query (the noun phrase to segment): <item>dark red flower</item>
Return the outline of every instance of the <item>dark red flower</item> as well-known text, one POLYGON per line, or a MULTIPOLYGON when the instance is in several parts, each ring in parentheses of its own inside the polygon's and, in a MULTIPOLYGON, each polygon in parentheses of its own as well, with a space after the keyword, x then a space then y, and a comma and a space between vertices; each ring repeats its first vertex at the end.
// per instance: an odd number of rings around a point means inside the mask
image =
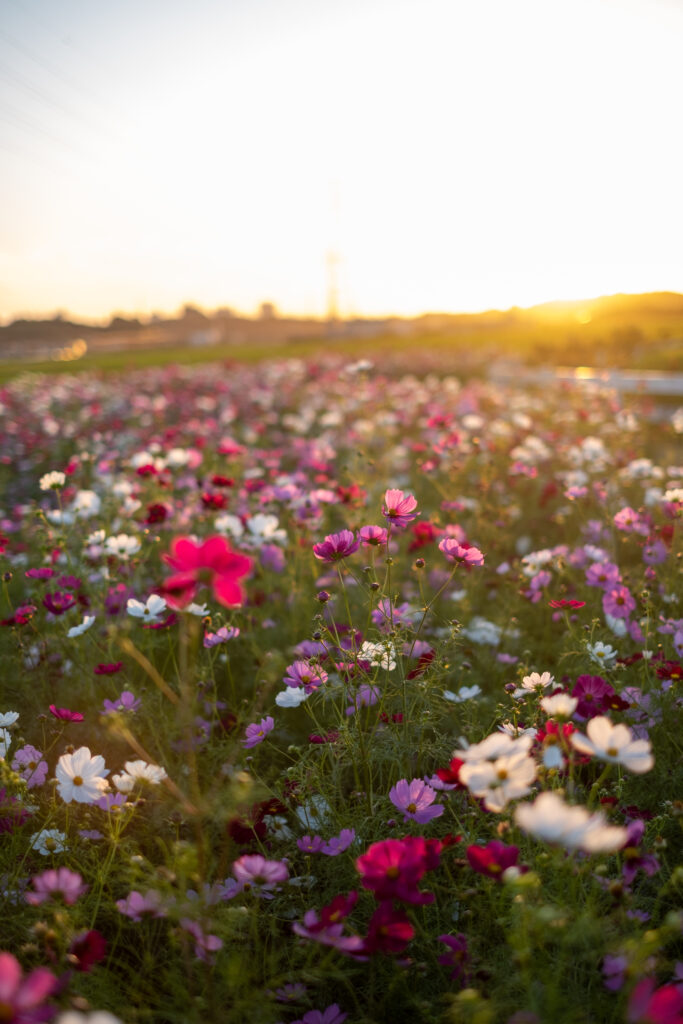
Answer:
POLYGON ((363 941, 362 954, 379 952, 395 954, 403 952, 408 944, 413 939, 415 932, 413 926, 403 910, 394 910, 391 901, 383 901, 373 915, 369 923, 368 932, 363 941))
POLYGON ((115 663, 100 663, 94 667, 94 674, 101 675, 110 675, 119 672, 123 666, 123 662, 117 662, 115 663))
POLYGON ((234 486, 235 482, 233 478, 225 476, 218 474, 213 474, 211 481, 212 485, 216 487, 223 487, 228 488, 234 486))
POLYGON ((448 768, 444 769, 437 769, 436 774, 441 781, 449 785, 465 788, 460 781, 459 774, 461 767, 466 763, 462 760, 455 757, 450 760, 448 768))
POLYGON ((164 522, 167 518, 169 514, 167 506, 161 503, 153 503, 147 506, 147 515, 143 521, 148 525, 152 525, 164 522))
POLYGON ((224 494, 217 492, 203 492, 201 496, 201 501, 205 508, 212 510, 220 510, 225 508, 227 504, 227 500, 224 494))
POLYGON ((587 603, 583 601, 562 599, 563 600, 550 600, 548 603, 551 608, 558 609, 564 608, 577 609, 584 607, 587 603))
POLYGON ((103 935, 98 931, 94 929, 76 936, 69 947, 69 961, 78 971, 87 972, 97 963, 102 961, 106 957, 107 943, 103 935))
POLYGON ((413 538, 408 548, 409 552, 417 550, 434 542, 442 535, 443 531, 439 528, 429 521, 420 521, 422 522, 413 523, 410 528, 413 535, 413 538))

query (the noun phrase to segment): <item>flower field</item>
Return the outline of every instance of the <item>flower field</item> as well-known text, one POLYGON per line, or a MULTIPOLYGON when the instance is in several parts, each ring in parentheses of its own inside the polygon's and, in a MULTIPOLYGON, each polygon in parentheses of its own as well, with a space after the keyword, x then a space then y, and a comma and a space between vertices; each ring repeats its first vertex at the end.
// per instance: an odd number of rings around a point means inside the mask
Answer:
POLYGON ((0 1021, 108 1024, 471 1022, 475 1024, 672 1024, 683 1021, 683 692, 683 613, 680 606, 683 412, 658 420, 598 389, 514 390, 449 375, 432 361, 353 363, 329 359, 148 369, 121 375, 21 376, 0 390, 2 506, 1 518, 0 883, 0 1021))

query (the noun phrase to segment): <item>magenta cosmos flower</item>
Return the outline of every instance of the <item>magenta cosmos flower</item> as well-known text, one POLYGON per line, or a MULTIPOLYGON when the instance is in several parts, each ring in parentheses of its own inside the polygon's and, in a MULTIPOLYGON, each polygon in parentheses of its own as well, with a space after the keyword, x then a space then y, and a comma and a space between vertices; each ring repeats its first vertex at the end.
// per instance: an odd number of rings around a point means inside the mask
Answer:
POLYGON ((438 548, 443 553, 447 560, 453 563, 470 567, 480 567, 484 565, 484 556, 478 548, 472 546, 459 544, 454 538, 448 537, 439 542, 438 548))
POLYGON ((390 489, 385 492, 382 513, 391 524, 399 528, 403 528, 418 517, 419 513, 414 511, 417 507, 417 501, 413 495, 406 495, 402 490, 390 489))
POLYGON ((160 918, 167 916, 162 904, 161 894, 155 890, 148 890, 144 895, 133 889, 126 898, 115 901, 118 911, 137 923, 146 917, 160 918))
POLYGON ((320 666, 304 660, 297 660, 285 670, 285 676, 283 680, 286 685, 293 688, 299 688, 303 687, 307 695, 315 690, 328 680, 328 675, 320 666))
POLYGON ((206 583, 211 586, 214 598, 222 605, 228 607, 242 604, 245 596, 239 580, 250 572, 252 567, 251 559, 232 550, 227 540, 218 534, 198 544, 187 537, 177 538, 172 542, 170 554, 165 554, 162 559, 176 572, 164 582, 164 593, 172 606, 181 608, 192 601, 200 585, 206 583))
POLYGON ((72 905, 88 890, 89 886, 84 884, 82 876, 78 873, 72 871, 65 867, 50 869, 32 878, 33 892, 25 892, 25 901, 34 906, 38 906, 48 900, 60 898, 68 905, 72 905))
POLYGON ((389 793, 389 797, 394 806, 404 814, 404 821, 413 820, 420 824, 424 824, 441 815, 444 809, 442 805, 433 805, 437 792, 422 780, 417 778, 408 783, 405 779, 399 780, 389 793))
POLYGON ((261 743, 269 732, 273 730, 274 726, 274 720, 270 715, 262 719, 260 723, 252 723, 246 727, 245 738, 243 741, 243 747, 249 749, 261 743))
POLYGON ((356 867, 362 877, 362 887, 373 891, 378 900, 396 899, 413 904, 424 904, 433 902, 434 894, 422 892, 416 887, 426 871, 435 869, 438 865, 441 845, 437 840, 426 840, 421 837, 406 837, 402 839, 388 839, 372 844, 365 853, 356 860, 356 867))
POLYGON ((316 558, 327 563, 338 561, 349 556, 358 550, 360 543, 356 540, 353 532, 345 529, 337 533, 325 536, 324 541, 313 546, 313 552, 316 558))
POLYGON ((50 1020, 55 1010, 45 1004, 45 1000, 54 992, 58 985, 58 980, 47 968, 39 967, 23 978, 21 966, 11 953, 3 952, 0 956, 0 1005, 4 1012, 3 1019, 10 1024, 29 1024, 50 1020))
POLYGON ((510 867, 516 866, 519 854, 518 846, 504 844, 497 840, 492 840, 485 846, 470 845, 466 851, 467 859, 472 869, 480 873, 501 881, 503 872, 510 867))
POLYGON ((628 618, 630 614, 636 607, 636 601, 626 586, 617 586, 610 590, 604 592, 602 601, 605 614, 617 618, 628 618))

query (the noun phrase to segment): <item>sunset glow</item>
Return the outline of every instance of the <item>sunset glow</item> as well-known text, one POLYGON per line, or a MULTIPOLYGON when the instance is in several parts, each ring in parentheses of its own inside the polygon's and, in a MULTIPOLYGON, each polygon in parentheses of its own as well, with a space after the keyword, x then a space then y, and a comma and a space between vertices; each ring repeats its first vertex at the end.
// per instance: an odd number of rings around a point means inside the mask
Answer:
POLYGON ((0 27, 0 186, 4 200, 0 229, 0 317, 70 311, 83 317, 177 309, 184 301, 251 312, 265 299, 285 311, 322 316, 327 309, 332 254, 342 315, 498 308, 612 293, 683 289, 680 253, 681 222, 680 173, 683 151, 679 122, 683 10, 667 0, 522 0, 349 1, 273 0, 152 4, 130 0, 107 6, 76 0, 19 0, 5 6, 0 27))

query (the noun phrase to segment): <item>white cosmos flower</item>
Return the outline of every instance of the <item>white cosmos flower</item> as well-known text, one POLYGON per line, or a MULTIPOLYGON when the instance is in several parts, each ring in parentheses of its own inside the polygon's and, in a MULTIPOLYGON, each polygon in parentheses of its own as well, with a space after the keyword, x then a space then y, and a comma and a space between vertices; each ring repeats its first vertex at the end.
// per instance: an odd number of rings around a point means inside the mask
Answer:
POLYGON ((39 485, 41 490, 45 491, 62 487, 65 483, 66 477, 64 473, 59 471, 54 471, 46 473, 40 478, 39 485))
POLYGON ((88 1014, 73 1010, 69 1010, 64 1012, 56 1019, 55 1024, 124 1024, 120 1019, 107 1011, 100 1010, 87 1013, 88 1014))
POLYGON ((279 521, 276 515, 259 513, 250 518, 247 523, 247 527, 252 543, 259 546, 265 543, 274 543, 286 544, 287 540, 287 535, 285 531, 279 527, 279 521))
POLYGON ((476 797, 483 798, 485 806, 490 811, 501 812, 509 801, 527 795, 530 791, 530 786, 536 777, 536 764, 523 750, 498 758, 492 762, 486 761, 465 763, 461 768, 459 775, 460 779, 476 797))
POLYGON ((519 753, 527 754, 533 742, 533 735, 522 735, 514 738, 506 732, 497 732, 490 735, 478 744, 473 744, 462 750, 456 750, 453 756, 470 763, 489 761, 495 761, 499 758, 519 753))
POLYGON ((76 495, 70 506, 70 512, 83 519, 91 518, 99 513, 101 506, 101 501, 98 495, 92 490, 79 490, 76 495))
POLYGON ((66 842, 66 835, 61 831, 54 829, 44 829, 32 836, 30 846, 42 855, 47 856, 53 853, 63 852, 67 849, 66 842))
POLYGON ((455 693, 448 690, 443 693, 444 698, 449 701, 455 703, 459 703, 476 698, 480 694, 482 693, 481 687, 476 684, 470 687, 462 687, 455 693))
POLYGON ((12 711, 0 713, 0 728, 7 729, 16 723, 19 717, 19 713, 12 711))
POLYGON ((236 539, 241 537, 244 532, 244 527, 240 519, 235 515, 229 513, 225 513, 217 517, 214 522, 214 527, 219 533, 228 534, 236 539))
POLYGON ((125 793, 131 791, 136 782, 140 782, 157 785, 167 777, 166 769, 157 765, 151 764, 141 760, 127 761, 124 766, 125 771, 120 775, 114 775, 111 779, 118 790, 125 793))
POLYGON ((606 644, 601 641, 591 644, 587 644, 586 649, 591 659, 604 667, 610 667, 616 659, 617 655, 617 651, 610 645, 606 644))
POLYGON ((646 773, 653 767, 654 762, 649 741, 644 739, 634 739, 631 729, 622 723, 614 724, 607 716, 597 716, 589 721, 587 727, 588 737, 578 733, 572 733, 570 740, 573 746, 582 753, 594 756, 601 760, 611 763, 620 764, 636 774, 646 773))
POLYGON ((534 672, 529 675, 522 678, 522 686, 514 691, 513 697, 517 698, 540 692, 555 682, 554 677, 548 672, 539 673, 534 672))
POLYGON ((200 617, 205 617, 210 614, 210 610, 206 604, 199 605, 198 603, 191 603, 183 609, 184 612, 200 617))
POLYGON ((134 617, 144 619, 147 621, 154 621, 166 610, 167 604, 166 599, 158 595, 152 593, 144 604, 136 599, 128 599, 127 604, 127 613, 134 617))
POLYGON ((92 626, 95 621, 96 616, 85 616, 81 624, 70 628, 67 633, 67 638, 74 638, 82 635, 92 626))
POLYGON ((109 772, 105 767, 104 758, 100 755, 92 756, 88 747, 81 747, 72 754, 64 754, 59 759, 56 770, 56 777, 58 781, 58 790, 63 800, 68 803, 74 801, 81 803, 94 803, 109 786, 105 777, 109 772))
POLYGON ((127 561, 129 557, 139 552, 141 545, 138 538, 123 533, 115 536, 111 536, 106 539, 104 547, 107 554, 116 556, 123 561, 127 561))
POLYGON ((284 708, 290 708, 297 707, 306 700, 308 696, 303 687, 296 688, 292 687, 288 687, 283 691, 279 692, 275 697, 275 701, 278 706, 284 708))
POLYGON ((12 739, 10 734, 5 728, 0 728, 0 758, 4 759, 11 744, 12 739))
POLYGON ((579 700, 565 693, 559 693, 552 696, 542 698, 540 703, 543 709, 549 717, 558 716, 568 718, 574 713, 579 700))
POLYGON ((393 671, 396 667, 396 652, 394 646, 388 643, 374 643, 366 640, 362 645, 358 655, 359 659, 369 661, 371 665, 381 667, 389 671, 393 671))
POLYGON ((570 850, 582 849, 590 853, 611 852, 624 846, 628 834, 625 828, 609 825, 601 813, 592 814, 585 807, 568 805, 554 792, 543 792, 533 804, 528 803, 518 806, 514 813, 515 821, 522 830, 541 840, 561 845, 570 850))

